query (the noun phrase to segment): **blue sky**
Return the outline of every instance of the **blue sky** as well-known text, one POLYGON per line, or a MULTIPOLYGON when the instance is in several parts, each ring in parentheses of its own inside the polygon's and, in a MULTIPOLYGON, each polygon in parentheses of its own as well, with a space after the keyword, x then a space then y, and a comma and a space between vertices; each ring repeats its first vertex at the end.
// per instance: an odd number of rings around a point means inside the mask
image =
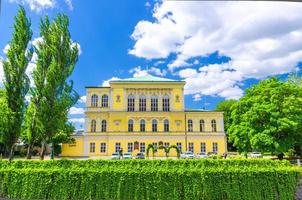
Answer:
MULTIPOLYGON (((145 0, 114 1, 70 0, 2 0, 2 8, 0 18, 0 56, 5 58, 5 48, 10 39, 12 30, 13 18, 17 11, 19 3, 23 4, 32 22, 33 40, 39 37, 39 22, 41 17, 48 15, 52 18, 59 13, 64 13, 68 15, 70 20, 70 30, 73 40, 80 45, 81 53, 74 72, 71 78, 74 82, 75 89, 84 99, 85 93, 85 86, 94 86, 106 84, 106 80, 151 74, 174 79, 185 80, 187 84, 185 90, 185 102, 187 108, 199 108, 214 109, 217 103, 224 99, 238 99, 244 94, 244 90, 262 79, 272 76, 284 76, 288 73, 298 70, 299 63, 302 59, 302 16, 300 12, 302 8, 302 4, 298 3, 272 2, 176 2, 145 0)), ((70 118, 79 129, 83 123, 83 103, 79 102, 70 112, 70 118)), ((0 81, 3 74, 0 62, 0 81)), ((35 66, 33 61, 29 75, 35 66)))

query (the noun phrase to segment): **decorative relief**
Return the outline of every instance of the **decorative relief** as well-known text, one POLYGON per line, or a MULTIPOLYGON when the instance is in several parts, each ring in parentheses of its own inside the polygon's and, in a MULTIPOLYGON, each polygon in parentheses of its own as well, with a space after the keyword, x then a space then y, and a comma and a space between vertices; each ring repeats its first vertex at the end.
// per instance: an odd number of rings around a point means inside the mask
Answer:
POLYGON ((120 102, 120 95, 117 95, 116 98, 116 102, 120 102))
POLYGON ((181 120, 175 120, 176 125, 179 126, 181 125, 181 120))
POLYGON ((175 100, 175 102, 180 102, 180 98, 179 95, 176 95, 175 100))
POLYGON ((114 120, 114 124, 118 126, 119 124, 120 126, 121 121, 122 120, 114 120))

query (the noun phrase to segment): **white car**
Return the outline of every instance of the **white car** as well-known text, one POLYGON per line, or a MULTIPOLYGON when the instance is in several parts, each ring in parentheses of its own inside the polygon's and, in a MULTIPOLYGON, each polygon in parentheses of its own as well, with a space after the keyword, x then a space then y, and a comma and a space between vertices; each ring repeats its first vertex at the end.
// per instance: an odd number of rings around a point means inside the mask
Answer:
POLYGON ((123 159, 127 160, 128 159, 132 159, 132 154, 130 153, 124 153, 123 155, 123 159))
POLYGON ((198 153, 198 155, 197 153, 195 157, 198 158, 208 158, 207 154, 205 153, 198 153))
POLYGON ((194 158, 195 157, 193 153, 189 151, 188 152, 182 153, 180 157, 180 158, 187 159, 194 158))
POLYGON ((113 153, 111 157, 112 160, 116 160, 120 159, 120 157, 119 153, 113 153))
POLYGON ((263 157, 261 153, 259 152, 251 152, 250 155, 251 158, 262 158, 263 157))

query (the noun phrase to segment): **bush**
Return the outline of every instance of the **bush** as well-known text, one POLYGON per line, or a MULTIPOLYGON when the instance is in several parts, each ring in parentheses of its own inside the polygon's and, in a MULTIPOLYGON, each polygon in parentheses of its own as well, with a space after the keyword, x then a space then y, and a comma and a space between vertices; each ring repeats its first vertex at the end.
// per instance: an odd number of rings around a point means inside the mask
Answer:
POLYGON ((277 199, 284 200, 292 199, 300 173, 297 169, 290 166, 289 162, 264 160, 259 159, 257 160, 138 160, 122 161, 88 160, 84 161, 76 160, 42 161, 15 161, 11 163, 0 161, 0 188, 2 197, 21 199, 140 199, 204 199, 208 200, 217 199, 258 199, 273 200, 277 199))

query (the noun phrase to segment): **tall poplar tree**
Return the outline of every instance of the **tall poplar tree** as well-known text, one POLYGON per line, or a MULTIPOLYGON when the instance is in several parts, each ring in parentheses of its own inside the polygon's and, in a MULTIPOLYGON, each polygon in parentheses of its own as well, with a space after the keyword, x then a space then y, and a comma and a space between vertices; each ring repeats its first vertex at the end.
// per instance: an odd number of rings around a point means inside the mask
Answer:
POLYGON ((11 111, 11 118, 8 127, 8 131, 3 136, 3 142, 5 145, 8 152, 9 150, 9 158, 10 162, 13 158, 14 150, 15 145, 19 138, 21 132, 21 128, 24 116, 25 104, 25 96, 29 90, 29 86, 30 80, 26 74, 26 70, 29 63, 32 57, 33 52, 33 48, 28 48, 28 44, 32 37, 32 32, 30 28, 31 24, 30 20, 26 17, 26 13, 23 7, 20 7, 17 16, 15 17, 15 21, 13 29, 12 38, 9 44, 9 49, 6 55, 7 58, 3 61, 4 75, 5 78, 4 83, 5 88, 8 107, 11 111))
MULTIPOLYGON (((41 142, 41 159, 44 159, 44 156, 46 144, 51 144, 51 148, 53 142, 58 142, 58 138, 55 134, 62 134, 68 125, 68 119, 67 117, 69 109, 77 102, 79 96, 73 89, 73 83, 67 81, 73 71, 78 58, 78 47, 73 43, 68 29, 69 23, 68 17, 65 15, 58 15, 51 24, 47 16, 46 18, 41 20, 40 31, 41 40, 35 48, 37 55, 37 67, 34 72, 34 80, 35 86, 32 90, 32 105, 30 107, 31 111, 28 112, 28 118, 32 118, 27 121, 27 137, 31 145, 39 138, 41 142)), ((30 153, 30 148, 28 152, 30 153)))

